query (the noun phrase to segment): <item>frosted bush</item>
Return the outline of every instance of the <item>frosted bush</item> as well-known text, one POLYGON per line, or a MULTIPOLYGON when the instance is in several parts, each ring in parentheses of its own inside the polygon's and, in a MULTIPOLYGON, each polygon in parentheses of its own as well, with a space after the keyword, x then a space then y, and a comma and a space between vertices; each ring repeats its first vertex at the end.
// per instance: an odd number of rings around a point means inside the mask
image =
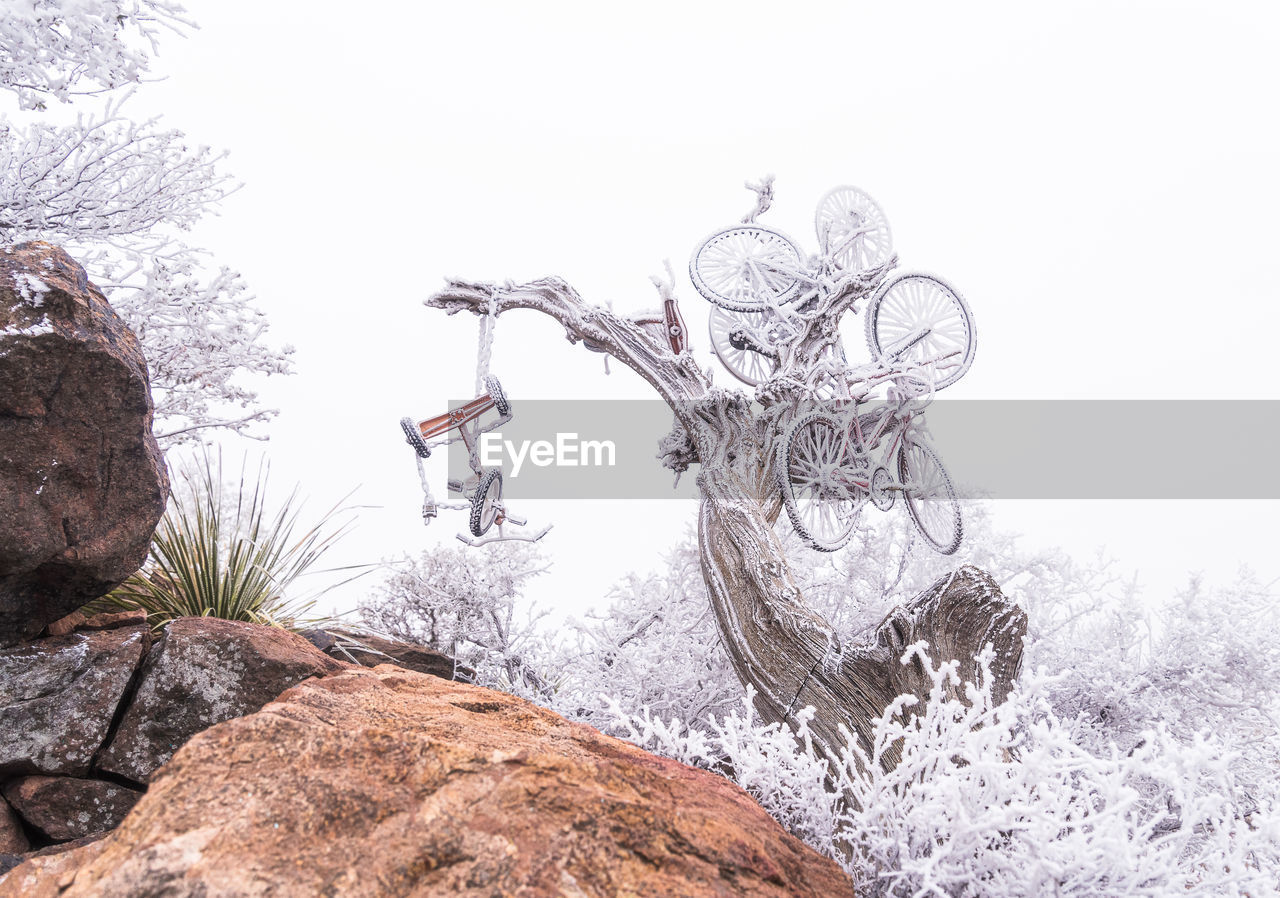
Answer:
POLYGON ((743 691, 721 643, 714 616, 707 601, 696 546, 689 537, 668 553, 666 568, 647 576, 630 575, 609 594, 611 604, 605 613, 566 623, 560 663, 561 676, 553 707, 573 717, 603 729, 612 719, 611 709, 600 697, 607 692, 615 706, 634 713, 645 709, 654 716, 689 723, 723 715, 739 703, 743 691))
MULTIPOLYGON (((963 685, 965 701, 947 698, 947 687, 959 687, 955 661, 933 667, 922 646, 913 646, 903 660, 918 656, 932 673, 933 689, 917 715, 903 715, 917 700, 903 696, 882 716, 870 754, 853 745, 839 779, 854 808, 842 820, 857 851, 850 873, 876 895, 1137 895, 1270 893, 1280 870, 1276 847, 1278 820, 1270 808, 1248 812, 1221 747, 1200 736, 1181 744, 1159 729, 1148 732, 1142 745, 1131 753, 1094 754, 1078 744, 1050 708, 1044 676, 1028 677, 1004 706, 993 705, 989 681, 963 685), (902 761, 886 773, 878 760, 894 742, 901 742, 902 761)), ((980 664, 985 676, 989 657, 980 664)))
POLYGON ((625 739, 663 756, 726 775, 752 795, 762 807, 794 834, 832 857, 842 835, 837 831, 840 797, 826 787, 827 764, 816 755, 807 725, 814 712, 810 707, 797 714, 798 728, 762 722, 754 709, 754 690, 749 686, 738 708, 721 718, 710 715, 704 728, 690 728, 674 717, 665 722, 645 709, 637 714, 629 714, 615 702, 609 702, 613 718, 609 728, 625 739))
POLYGON ((7 0, 0 9, 0 86, 15 92, 23 109, 42 108, 48 96, 66 102, 79 95, 99 93, 144 79, 152 55, 157 52, 158 37, 163 30, 179 31, 193 26, 181 5, 167 0, 7 0))
POLYGON ((124 111, 136 82, 142 81, 161 34, 194 27, 179 4, 163 0, 8 0, 0 6, 0 88, 16 92, 22 112, 0 115, 0 244, 42 240, 61 245, 82 265, 126 323, 138 333, 148 362, 155 406, 156 436, 167 448, 216 427, 250 435, 251 426, 269 420, 276 412, 259 407, 257 395, 244 378, 291 372, 291 348, 270 346, 263 338, 267 323, 237 272, 210 263, 206 253, 177 238, 219 207, 239 187, 220 167, 226 154, 195 145, 180 131, 160 126, 158 119, 134 121, 124 111), (40 115, 49 98, 85 104, 84 95, 102 95, 99 111, 53 116, 40 115))
POLYGON ((374 594, 361 603, 360 611, 365 624, 392 637, 436 649, 475 669, 478 682, 545 703, 552 688, 548 678, 554 669, 545 637, 536 626, 539 615, 532 608, 518 610, 518 599, 526 582, 545 570, 548 564, 537 548, 528 543, 506 542, 475 548, 441 547, 398 563, 374 594))
POLYGON ((690 763, 727 773, 795 834, 841 862, 865 894, 963 896, 1272 894, 1280 871, 1280 823, 1271 807, 1245 808, 1221 748, 1201 737, 1183 745, 1156 729, 1136 752, 1096 755, 1078 745, 1048 707, 1045 677, 1034 677, 1000 707, 993 704, 985 657, 979 684, 959 684, 956 661, 934 666, 922 645, 916 645, 902 659, 918 657, 932 676, 933 690, 925 703, 905 695, 886 711, 876 728, 874 746, 848 745, 842 768, 832 773, 814 751, 802 718, 798 729, 760 722, 750 709, 702 729, 617 711, 617 731, 639 745, 690 763), (889 772, 879 763, 890 746, 897 746, 902 760, 889 772), (959 688, 965 699, 950 697, 959 688))

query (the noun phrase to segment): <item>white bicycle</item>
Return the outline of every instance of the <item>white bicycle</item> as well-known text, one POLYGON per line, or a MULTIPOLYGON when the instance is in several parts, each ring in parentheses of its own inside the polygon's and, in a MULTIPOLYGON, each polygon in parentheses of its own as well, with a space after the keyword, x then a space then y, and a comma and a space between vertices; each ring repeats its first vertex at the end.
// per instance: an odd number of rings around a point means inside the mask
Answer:
MULTIPOLYGON (((821 252, 806 261, 794 241, 782 232, 749 221, 715 232, 702 241, 690 260, 690 277, 697 291, 714 305, 708 324, 713 351, 736 378, 754 387, 768 379, 778 370, 778 348, 799 333, 792 322, 815 298, 829 294, 843 275, 881 265, 892 256, 892 238, 887 219, 874 200, 860 189, 845 186, 829 191, 818 205, 815 221, 821 252)), ((955 383, 971 367, 976 343, 972 314, 960 294, 938 276, 920 273, 902 273, 887 280, 872 298, 866 313, 866 338, 872 359, 891 367, 900 364, 931 371, 934 390, 955 383)), ((837 344, 835 365, 844 361, 843 350, 837 344)), ((763 200, 757 210, 769 208, 763 200)))

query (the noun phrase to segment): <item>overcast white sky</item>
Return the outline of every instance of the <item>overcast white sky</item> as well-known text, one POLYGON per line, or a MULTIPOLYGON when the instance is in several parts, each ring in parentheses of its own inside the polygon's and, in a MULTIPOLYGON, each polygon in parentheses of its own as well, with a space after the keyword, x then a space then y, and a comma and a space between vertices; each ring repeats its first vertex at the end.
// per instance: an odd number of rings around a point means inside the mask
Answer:
MULTIPOLYGON (((355 486, 364 511, 339 560, 366 561, 417 551, 466 527, 459 513, 422 528, 417 473, 395 423, 404 415, 427 417, 472 390, 476 325, 421 306, 445 275, 498 280, 561 274, 586 297, 626 310, 655 304, 648 278, 670 257, 699 352, 707 355, 704 303, 681 272, 698 240, 750 208, 743 180, 774 172, 778 201, 765 220, 813 250, 812 207, 830 186, 855 183, 874 195, 888 214, 903 267, 940 273, 964 293, 976 315, 980 344, 973 370, 948 393, 957 398, 1280 398, 1273 357, 1279 314, 1273 258, 1280 239, 1280 134, 1274 109, 1280 66, 1273 42, 1280 16, 1272 4, 1079 2, 1069 4, 839 3, 485 3, 349 4, 188 0, 201 31, 166 43, 156 69, 169 79, 139 90, 134 111, 156 110, 193 140, 232 150, 228 167, 247 184, 195 238, 245 274, 271 319, 273 339, 297 345, 297 376, 266 384, 266 401, 282 410, 267 448, 280 487, 299 480, 318 511, 355 486)), ((1195 568, 1226 579, 1241 560, 1274 577, 1275 503, 1042 503, 1000 502, 996 523, 1083 553, 1104 546, 1159 591, 1195 568)), ((521 511, 556 528, 545 542, 557 565, 538 593, 577 605, 595 600, 626 570, 651 566, 694 514, 688 503, 659 502, 531 503, 521 511)), ((551 322, 530 312, 501 319, 492 367, 513 398, 646 397, 649 389, 625 369, 605 378, 599 357, 568 345, 551 322)), ((1202 477, 1231 469, 1230 433, 1208 443, 1202 477)), ((1160 446, 1116 446, 1116 465, 1135 466, 1160 446)), ((334 594, 333 605, 351 607, 367 585, 334 594)))

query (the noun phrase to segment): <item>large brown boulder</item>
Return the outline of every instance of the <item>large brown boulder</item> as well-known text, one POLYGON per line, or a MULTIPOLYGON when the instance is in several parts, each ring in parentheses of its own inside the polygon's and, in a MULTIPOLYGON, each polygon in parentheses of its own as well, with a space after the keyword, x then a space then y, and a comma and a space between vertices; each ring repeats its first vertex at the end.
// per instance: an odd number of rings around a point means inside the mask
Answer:
POLYGON ((93 758, 108 736, 110 726, 148 642, 148 631, 143 625, 123 628, 53 637, 0 650, 0 780, 12 775, 30 773, 81 775, 88 773, 93 758))
POLYGON ((0 249, 0 648, 37 635, 44 626, 107 592, 140 567, 167 500, 168 478, 151 428, 153 411, 146 365, 138 340, 111 308, 100 291, 88 282, 85 270, 60 248, 36 241, 0 249))
POLYGON ((836 865, 792 838, 739 788, 718 776, 665 760, 508 695, 388 666, 358 669, 301 684, 259 712, 212 728, 190 740, 154 778, 149 790, 119 828, 98 842, 53 857, 28 860, 0 880, 0 897, 225 896, 528 896, 851 896, 853 886, 836 865))
POLYGON ((332 659, 299 636, 282 629, 218 619, 190 617, 171 621, 145 660, 137 691, 108 747, 98 758, 97 769, 142 783, 192 736, 217 723, 255 711, 306 678, 331 674, 351 666, 332 659))

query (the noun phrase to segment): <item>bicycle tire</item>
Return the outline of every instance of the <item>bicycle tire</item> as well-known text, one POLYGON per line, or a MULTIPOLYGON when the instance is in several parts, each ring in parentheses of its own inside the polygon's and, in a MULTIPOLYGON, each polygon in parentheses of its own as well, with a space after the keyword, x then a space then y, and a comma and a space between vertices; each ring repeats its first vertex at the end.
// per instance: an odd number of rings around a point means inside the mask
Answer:
POLYGON ((476 491, 472 498, 469 525, 471 533, 476 537, 481 537, 491 528, 499 513, 501 507, 502 487, 501 471, 495 469, 485 472, 481 477, 476 491))
POLYGON ((743 225, 716 231, 700 243, 690 260, 689 273, 695 288, 708 301, 729 311, 754 312, 791 300, 801 291, 801 281, 787 274, 787 270, 803 272, 803 256, 794 242, 781 232, 757 225, 743 225))
POLYGON ((935 373, 933 387, 935 391, 955 383, 969 370, 975 356, 977 339, 972 313, 963 298, 947 282, 933 275, 918 273, 904 273, 888 280, 877 292, 867 310, 865 322, 868 348, 874 358, 889 366, 929 369, 935 373), (895 351, 894 347, 909 340, 924 328, 928 335, 903 349, 895 351), (928 361, 949 353, 953 356, 943 364, 928 361))
POLYGON ((794 422, 779 445, 776 471, 784 505, 794 528, 806 545, 818 551, 834 552, 846 545, 851 537, 856 518, 867 497, 866 491, 854 487, 853 495, 842 499, 830 494, 839 490, 828 483, 821 483, 819 472, 832 465, 841 466, 845 460, 842 453, 847 452, 841 424, 833 417, 821 412, 814 412, 794 422))
POLYGON ((904 487, 905 504, 910 517, 922 536, 935 550, 944 555, 954 554, 962 543, 963 527, 959 504, 952 481, 935 450, 925 442, 904 442, 898 453, 899 478, 904 487))

